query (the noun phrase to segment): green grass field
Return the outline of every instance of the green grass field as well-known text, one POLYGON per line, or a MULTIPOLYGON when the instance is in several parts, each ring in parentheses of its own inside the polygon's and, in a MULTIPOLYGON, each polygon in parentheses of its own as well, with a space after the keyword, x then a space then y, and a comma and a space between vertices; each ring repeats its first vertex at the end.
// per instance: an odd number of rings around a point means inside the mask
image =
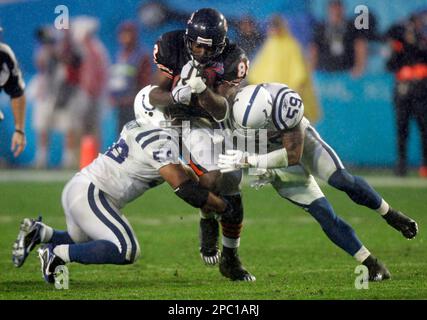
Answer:
POLYGON ((198 253, 198 212, 175 197, 168 186, 164 185, 148 192, 141 198, 127 206, 124 211, 138 236, 143 255, 136 264, 128 266, 87 266, 75 264, 69 265, 70 277, 69 290, 58 290, 44 282, 41 277, 38 257, 33 251, 25 265, 18 270, 11 264, 11 248, 16 236, 21 219, 42 214, 45 222, 56 228, 64 229, 65 222, 59 200, 64 182, 41 183, 2 182, 0 186, 0 268, 0 299, 246 299, 427 299, 427 258, 426 253, 427 185, 382 187, 376 188, 393 206, 406 212, 418 221, 420 228, 419 236, 411 241, 406 240, 397 232, 389 227, 378 214, 351 202, 346 195, 328 187, 323 188, 338 214, 353 226, 365 246, 387 265, 392 274, 392 280, 380 283, 369 283, 369 290, 356 290, 354 285, 356 261, 331 243, 308 213, 281 199, 270 186, 258 191, 244 187, 245 223, 241 243, 241 257, 245 265, 257 278, 256 283, 235 283, 222 277, 217 268, 203 265, 198 253))

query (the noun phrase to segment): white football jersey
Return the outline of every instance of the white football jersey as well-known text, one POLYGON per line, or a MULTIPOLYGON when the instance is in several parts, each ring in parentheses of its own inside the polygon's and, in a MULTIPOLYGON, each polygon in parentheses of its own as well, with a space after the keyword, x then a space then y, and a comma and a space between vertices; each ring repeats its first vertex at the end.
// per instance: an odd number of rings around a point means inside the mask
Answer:
POLYGON ((165 129, 161 129, 148 124, 141 125, 136 121, 131 121, 124 126, 119 138, 104 154, 100 154, 91 164, 82 169, 81 173, 89 178, 94 184, 94 185, 108 194, 116 200, 118 206, 122 207, 127 203, 142 195, 145 191, 164 182, 158 171, 163 166, 173 163, 179 163, 179 149, 178 138, 173 133, 175 132, 165 129))

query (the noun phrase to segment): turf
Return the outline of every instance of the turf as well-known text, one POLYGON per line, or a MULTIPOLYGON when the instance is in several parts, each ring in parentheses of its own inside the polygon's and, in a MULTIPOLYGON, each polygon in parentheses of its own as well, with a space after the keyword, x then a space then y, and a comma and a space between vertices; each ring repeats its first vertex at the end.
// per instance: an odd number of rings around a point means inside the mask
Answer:
POLYGON ((281 199, 270 186, 257 192, 247 187, 243 189, 246 212, 240 252, 244 264, 257 278, 256 283, 235 283, 222 277, 217 268, 203 265, 198 253, 198 212, 175 197, 168 186, 164 185, 148 192, 141 198, 130 204, 123 210, 133 226, 141 245, 142 257, 136 264, 127 266, 86 266, 75 264, 69 265, 70 281, 69 290, 58 290, 42 281, 37 254, 33 251, 23 268, 17 269, 11 264, 11 247, 16 235, 21 218, 42 214, 45 222, 62 230, 65 224, 60 202, 63 183, 9 183, 0 183, 0 244, 0 299, 246 299, 427 299, 427 260, 425 251, 427 216, 427 187, 384 187, 376 189, 393 205, 406 212, 418 221, 420 228, 419 236, 411 241, 406 240, 397 232, 389 227, 378 214, 352 203, 346 195, 328 187, 323 188, 338 214, 353 226, 363 243, 388 266, 392 274, 392 280, 380 283, 369 283, 369 290, 356 290, 354 284, 356 262, 328 240, 317 223, 304 211, 281 199))

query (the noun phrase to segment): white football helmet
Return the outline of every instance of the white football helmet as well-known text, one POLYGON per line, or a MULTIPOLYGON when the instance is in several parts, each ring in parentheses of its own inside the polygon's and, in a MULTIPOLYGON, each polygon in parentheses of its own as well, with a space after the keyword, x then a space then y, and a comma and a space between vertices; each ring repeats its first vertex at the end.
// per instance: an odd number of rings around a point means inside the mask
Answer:
POLYGON ((148 85, 140 90, 136 96, 134 102, 134 107, 135 119, 142 124, 146 124, 148 123, 153 125, 157 127, 162 127, 166 121, 165 115, 159 110, 149 102, 149 92, 157 86, 148 85))
POLYGON ((272 98, 269 92, 261 85, 248 85, 240 90, 235 97, 232 109, 232 114, 231 118, 233 127, 239 134, 247 136, 253 134, 249 134, 248 130, 252 129, 251 131, 266 128, 270 120, 272 111, 272 98))

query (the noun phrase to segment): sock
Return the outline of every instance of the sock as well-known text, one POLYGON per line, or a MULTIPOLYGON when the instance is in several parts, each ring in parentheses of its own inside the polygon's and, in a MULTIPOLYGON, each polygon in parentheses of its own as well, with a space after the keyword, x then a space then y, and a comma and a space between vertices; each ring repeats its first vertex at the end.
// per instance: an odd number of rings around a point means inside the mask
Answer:
POLYGON ((222 240, 223 247, 232 248, 238 248, 240 245, 240 237, 235 239, 233 238, 231 238, 224 236, 223 235, 222 240))
POLYGON ((380 206, 376 211, 379 213, 383 216, 387 214, 391 208, 387 202, 386 202, 383 198, 380 206))
POLYGON ((53 253, 60 258, 66 263, 70 262, 69 251, 69 245, 65 245, 67 244, 63 245, 59 245, 57 246, 53 249, 53 253))
POLYGON ((40 231, 41 242, 44 243, 49 243, 53 235, 54 231, 51 227, 43 223, 39 222, 38 222, 42 227, 40 231))
POLYGON ((105 240, 94 240, 96 241, 85 242, 87 243, 75 244, 69 245, 69 257, 71 262, 77 262, 83 264, 129 264, 125 257, 125 252, 120 252, 118 248, 113 242, 105 240))
POLYGON ((74 244, 74 242, 66 231, 52 230, 53 233, 49 241, 48 242, 53 244, 55 245, 70 244, 74 244))
POLYGON ((353 257, 360 263, 364 262, 371 254, 367 248, 363 246, 356 252, 353 257))

